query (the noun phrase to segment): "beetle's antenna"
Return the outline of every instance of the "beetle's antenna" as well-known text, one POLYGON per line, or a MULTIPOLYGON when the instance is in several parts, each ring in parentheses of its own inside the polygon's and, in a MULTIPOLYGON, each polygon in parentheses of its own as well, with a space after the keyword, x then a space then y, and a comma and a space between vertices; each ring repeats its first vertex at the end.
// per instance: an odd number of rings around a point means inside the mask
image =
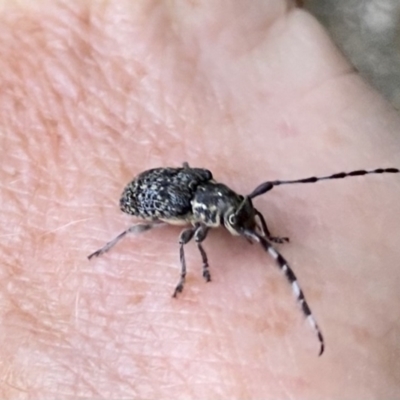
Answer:
POLYGON ((282 255, 263 237, 257 233, 251 230, 243 230, 243 235, 247 238, 259 243, 274 259, 281 270, 282 270, 291 286, 296 299, 300 305, 303 313, 311 325, 317 336, 320 343, 320 348, 319 357, 324 351, 325 345, 322 333, 312 314, 311 310, 300 287, 296 277, 294 273, 282 255))
POLYGON ((372 170, 359 170, 348 172, 343 172, 334 174, 329 176, 317 177, 311 177, 302 179, 294 180, 284 180, 268 181, 261 184, 254 189, 252 193, 247 196, 251 199, 254 198, 267 192, 276 186, 287 184, 302 183, 314 183, 321 180, 340 179, 352 176, 360 176, 369 174, 400 173, 400 170, 396 168, 387 168, 385 169, 379 168, 372 170))

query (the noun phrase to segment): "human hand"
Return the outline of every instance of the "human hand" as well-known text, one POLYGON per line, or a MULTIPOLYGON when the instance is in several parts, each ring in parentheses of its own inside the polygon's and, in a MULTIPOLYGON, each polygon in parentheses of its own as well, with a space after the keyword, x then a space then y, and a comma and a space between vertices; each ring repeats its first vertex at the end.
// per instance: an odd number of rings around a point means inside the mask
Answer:
POLYGON ((397 314, 400 302, 399 289, 400 177, 388 175, 278 188, 255 201, 274 235, 289 236, 292 243, 278 247, 294 270, 326 339, 326 353, 318 358, 318 343, 292 297, 291 289, 271 259, 262 250, 223 231, 212 231, 204 245, 209 257, 212 282, 206 285, 201 276, 201 262, 195 246, 186 246, 188 274, 185 290, 177 299, 170 298, 179 276, 178 227, 164 228, 126 239, 104 257, 88 262, 86 256, 133 222, 118 210, 119 192, 140 171, 157 166, 179 166, 185 160, 193 166, 211 169, 215 178, 245 195, 264 180, 299 178, 363 168, 399 166, 399 118, 389 105, 356 74, 312 17, 282 0, 244 2, 59 2, 16 6, 9 3, 2 11, 1 43, 2 53, 2 228, 2 373, 1 398, 19 398, 27 393, 36 398, 207 398, 394 398, 399 391, 399 325, 397 314))

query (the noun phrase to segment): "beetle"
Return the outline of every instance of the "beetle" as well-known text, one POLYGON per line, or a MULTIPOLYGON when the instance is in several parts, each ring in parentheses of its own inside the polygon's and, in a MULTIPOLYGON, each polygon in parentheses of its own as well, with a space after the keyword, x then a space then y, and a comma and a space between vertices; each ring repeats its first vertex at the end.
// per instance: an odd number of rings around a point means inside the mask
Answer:
POLYGON ((324 180, 339 179, 370 174, 399 173, 398 168, 380 168, 372 170, 360 170, 337 173, 333 175, 292 180, 278 180, 265 182, 256 187, 250 194, 245 196, 238 194, 224 184, 217 182, 208 169, 192 168, 185 162, 181 168, 156 168, 142 172, 126 186, 120 199, 120 209, 127 214, 141 218, 145 222, 133 225, 101 248, 88 256, 89 259, 102 255, 109 250, 120 240, 129 233, 140 233, 165 224, 180 225, 189 225, 179 235, 179 249, 181 268, 180 279, 173 293, 174 298, 183 290, 186 274, 184 246, 194 238, 200 253, 203 265, 203 276, 207 283, 211 280, 208 258, 202 244, 210 229, 222 226, 235 236, 242 236, 251 243, 259 243, 266 252, 272 257, 287 279, 304 315, 314 329, 320 344, 319 356, 323 353, 325 346, 324 338, 301 289, 296 276, 286 260, 271 244, 288 242, 289 238, 272 236, 262 214, 253 206, 252 199, 263 194, 280 185, 303 183, 313 183, 324 180))

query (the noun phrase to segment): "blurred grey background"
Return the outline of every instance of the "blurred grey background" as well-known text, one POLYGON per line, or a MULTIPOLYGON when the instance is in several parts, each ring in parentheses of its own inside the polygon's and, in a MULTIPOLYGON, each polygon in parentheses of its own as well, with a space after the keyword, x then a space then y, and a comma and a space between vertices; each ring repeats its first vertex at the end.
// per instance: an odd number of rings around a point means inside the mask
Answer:
POLYGON ((338 46, 342 50, 364 77, 381 92, 400 111, 400 0, 303 0, 303 6, 315 16, 326 28, 338 46))

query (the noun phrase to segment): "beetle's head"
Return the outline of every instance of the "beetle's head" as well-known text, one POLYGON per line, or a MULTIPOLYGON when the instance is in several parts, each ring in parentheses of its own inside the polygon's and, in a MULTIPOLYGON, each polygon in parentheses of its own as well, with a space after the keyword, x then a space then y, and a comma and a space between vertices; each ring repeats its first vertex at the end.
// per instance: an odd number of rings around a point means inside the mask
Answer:
POLYGON ((253 230, 256 228, 255 215, 255 211, 251 200, 248 196, 244 197, 241 196, 241 201, 236 207, 232 206, 224 213, 223 221, 225 226, 232 235, 242 235, 243 229, 248 229, 253 230))

